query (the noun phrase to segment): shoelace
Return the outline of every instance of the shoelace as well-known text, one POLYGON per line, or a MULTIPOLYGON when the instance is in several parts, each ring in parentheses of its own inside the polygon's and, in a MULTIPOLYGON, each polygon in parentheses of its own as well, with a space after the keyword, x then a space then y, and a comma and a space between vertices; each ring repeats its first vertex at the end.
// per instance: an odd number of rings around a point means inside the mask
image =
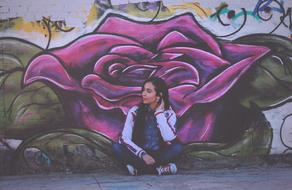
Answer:
POLYGON ((161 174, 170 174, 171 173, 171 169, 169 165, 166 166, 162 167, 161 166, 160 172, 161 170, 161 174))

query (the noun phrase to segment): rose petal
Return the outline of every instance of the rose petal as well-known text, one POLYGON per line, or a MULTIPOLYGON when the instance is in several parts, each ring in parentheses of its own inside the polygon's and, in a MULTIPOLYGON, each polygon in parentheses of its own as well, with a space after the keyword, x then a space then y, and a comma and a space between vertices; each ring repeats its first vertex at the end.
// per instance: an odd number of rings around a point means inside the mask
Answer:
POLYGON ((184 95, 194 91, 197 89, 197 86, 196 86, 192 84, 183 84, 176 86, 169 89, 169 94, 172 107, 176 113, 178 117, 180 117, 194 104, 188 100, 190 99, 186 99, 185 100, 184 95))
POLYGON ((232 63, 236 63, 244 59, 249 57, 259 55, 257 54, 262 53, 258 50, 262 48, 261 46, 249 45, 240 44, 228 43, 224 43, 223 45, 222 43, 223 50, 222 50, 224 58, 228 60, 232 63))
POLYGON ((82 81, 82 87, 83 87, 93 92, 93 96, 99 107, 103 109, 108 110, 116 108, 119 108, 126 114, 129 108, 137 104, 141 101, 141 87, 131 87, 125 86, 115 85, 104 80, 97 75, 90 74, 85 77, 82 81))
POLYGON ((198 85, 199 83, 199 74, 197 70, 189 64, 181 61, 168 61, 152 62, 148 62, 148 64, 144 64, 139 62, 135 62, 127 57, 118 55, 107 55, 100 58, 95 65, 94 70, 98 75, 105 79, 114 83, 117 82, 122 85, 129 86, 140 86, 147 79, 152 76, 158 76, 164 79, 170 85, 176 85, 184 83, 188 83, 198 85))
POLYGON ((44 55, 39 56, 32 60, 27 69, 24 76, 24 85, 28 85, 36 81, 41 80, 47 81, 55 85, 64 90, 77 91, 84 92, 84 90, 80 88, 79 83, 79 82, 70 77, 68 73, 64 68, 58 59, 52 55, 46 54, 42 54, 44 55))
POLYGON ((104 56, 103 56, 97 60, 97 61, 94 66, 94 72, 99 75, 102 75, 106 73, 106 74, 110 72, 109 70, 111 70, 111 72, 114 72, 114 70, 120 70, 124 69, 128 65, 134 65, 136 62, 129 58, 125 56, 117 55, 113 54, 109 54, 104 56), (119 64, 115 66, 117 67, 115 68, 110 68, 112 64, 119 64))
POLYGON ((120 85, 131 86, 141 86, 145 80, 154 75, 158 68, 158 66, 149 64, 145 64, 138 62, 135 61, 127 57, 119 55, 107 55, 100 58, 95 65, 94 69, 95 73, 102 77, 103 78, 108 81, 110 81, 113 83, 119 83, 120 85))
MULTIPOLYGON (((172 48, 167 48, 162 50, 163 53, 178 53, 183 54, 189 57, 190 58, 197 60, 204 60, 204 62, 200 63, 205 67, 209 67, 218 68, 218 67, 230 65, 230 63, 226 60, 215 55, 209 52, 203 50, 190 47, 170 47, 172 48)), ((201 65, 197 65, 195 66, 199 66, 201 65)))
POLYGON ((210 105, 200 106, 198 105, 189 110, 182 118, 180 118, 178 125, 179 131, 178 129, 177 135, 181 142, 186 144, 187 143, 202 141, 206 141, 209 140, 213 133, 214 128, 218 110, 219 110, 219 106, 214 105, 210 105))
POLYGON ((157 76, 165 80, 169 87, 174 86, 181 84, 187 83, 195 85, 198 85, 200 81, 199 73, 196 68, 185 62, 179 61, 165 61, 161 62, 154 62, 149 64, 157 65, 159 68, 155 74, 155 76, 157 76))
POLYGON ((81 83, 84 88, 92 90, 94 93, 104 98, 104 99, 116 101, 120 99, 122 97, 126 97, 135 93, 141 94, 141 87, 130 87, 118 85, 114 85, 104 80, 97 75, 92 74, 85 76, 81 83))
POLYGON ((96 30, 96 32, 101 32, 114 34, 124 36, 128 36, 140 42, 146 46, 144 47, 153 47, 153 45, 158 44, 162 37, 173 31, 178 31, 183 34, 187 34, 188 37, 194 40, 202 43, 212 51, 215 55, 221 56, 221 51, 219 46, 213 37, 207 33, 200 27, 192 14, 188 13, 177 16, 170 19, 166 21, 160 22, 147 23, 143 22, 137 22, 117 14, 109 13, 104 21, 96 30))
POLYGON ((75 68, 79 69, 88 66, 88 64, 93 63, 100 57, 109 51, 113 47, 119 45, 142 45, 134 41, 125 37, 107 34, 95 34, 93 35, 89 35, 82 37, 65 47, 55 49, 52 53, 56 55, 61 59, 62 59, 66 67, 71 68, 69 69, 75 68))
POLYGON ((131 65, 126 68, 123 70, 122 71, 122 76, 125 77, 141 78, 141 75, 144 80, 145 80, 150 77, 155 73, 158 68, 158 66, 149 64, 147 64, 142 65, 131 65))
POLYGON ((223 96, 241 77, 252 65, 253 63, 264 55, 268 52, 269 52, 269 49, 261 47, 259 47, 254 54, 256 54, 256 56, 249 57, 229 67, 198 90, 189 94, 186 94, 185 98, 188 99, 194 103, 202 103, 211 102, 223 96))
POLYGON ((179 53, 184 54, 185 58, 184 59, 189 61, 187 62, 200 71, 200 79, 203 84, 207 81, 207 79, 215 73, 217 73, 219 69, 222 69, 231 64, 227 61, 215 55, 200 49, 193 48, 187 47, 174 47, 172 48, 167 48, 162 50, 163 53, 179 53))
POLYGON ((92 96, 96 103, 101 109, 106 110, 111 110, 116 108, 122 111, 124 115, 126 115, 131 107, 135 106, 141 103, 141 95, 135 94, 130 95, 124 98, 122 98, 116 101, 111 100, 111 101, 105 99, 101 96, 99 96, 95 94, 92 95, 92 96))
POLYGON ((175 59, 178 58, 184 54, 180 53, 165 53, 161 52, 163 53, 159 53, 155 55, 151 58, 153 62, 154 61, 156 60, 159 61, 170 61, 175 59))
POLYGON ((133 45, 120 45, 115 47, 110 50, 110 53, 117 54, 124 56, 126 56, 134 60, 138 60, 149 59, 155 55, 150 51, 145 49, 145 48, 133 45))
POLYGON ((164 36, 163 38, 159 43, 157 47, 157 50, 161 50, 161 49, 173 46, 177 47, 180 46, 184 46, 182 47, 189 46, 194 46, 198 43, 187 37, 183 34, 177 31, 173 31, 164 36))
POLYGON ((88 99, 85 100, 79 97, 67 96, 68 98, 66 102, 68 106, 67 106, 73 115, 74 122, 75 126, 84 127, 102 134, 112 140, 117 141, 119 137, 122 130, 125 118, 125 115, 120 112, 116 110, 103 110, 99 109, 96 105, 89 103, 88 99), (70 99, 70 97, 73 98, 74 99, 70 99))

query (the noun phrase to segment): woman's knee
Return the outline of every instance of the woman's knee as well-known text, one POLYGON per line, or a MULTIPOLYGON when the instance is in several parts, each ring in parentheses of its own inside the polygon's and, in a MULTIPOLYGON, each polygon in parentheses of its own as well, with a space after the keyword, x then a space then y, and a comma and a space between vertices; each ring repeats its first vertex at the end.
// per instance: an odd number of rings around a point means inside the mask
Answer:
POLYGON ((171 149, 173 153, 174 152, 177 154, 181 154, 183 151, 184 146, 180 143, 176 143, 176 144, 171 145, 171 149))

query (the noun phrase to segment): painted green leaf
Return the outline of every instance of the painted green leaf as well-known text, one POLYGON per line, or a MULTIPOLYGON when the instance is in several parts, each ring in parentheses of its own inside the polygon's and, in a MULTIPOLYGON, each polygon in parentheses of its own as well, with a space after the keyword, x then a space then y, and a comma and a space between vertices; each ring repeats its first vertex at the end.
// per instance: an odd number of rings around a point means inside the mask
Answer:
POLYGON ((292 41, 287 38, 277 36, 269 35, 250 35, 236 40, 236 42, 258 45, 266 46, 270 48, 271 50, 270 54, 258 62, 255 66, 246 76, 234 91, 239 99, 242 105, 249 107, 251 102, 256 103, 259 107, 264 108, 279 102, 292 96, 292 41))
POLYGON ((63 109, 60 103, 58 98, 52 90, 47 86, 41 83, 35 83, 21 90, 10 102, 7 112, 9 118, 12 122, 7 130, 8 135, 19 136, 17 137, 23 138, 27 137, 33 134, 37 131, 44 130, 50 130, 62 127, 64 119, 65 118, 63 109))
POLYGON ((8 116, 7 111, 9 103, 17 93, 17 92, 21 91, 21 80, 24 69, 28 62, 36 53, 41 51, 41 49, 27 42, 14 38, 0 38, 0 50, 1 54, 0 57, 0 95, 1 93, 0 100, 0 133, 4 133, 5 129, 10 125, 11 121, 8 116))
POLYGON ((246 158, 254 156, 264 156, 268 154, 272 140, 272 128, 267 127, 268 123, 261 123, 254 128, 251 128, 245 131, 244 135, 237 141, 233 143, 225 144, 227 143, 194 143, 187 145, 185 151, 187 155, 205 160, 212 160, 230 158, 246 158))
POLYGON ((6 137, 13 138, 23 139, 37 132, 45 129, 50 130, 53 128, 59 128, 64 119, 64 113, 56 95, 49 87, 42 83, 35 83, 23 89, 21 84, 24 71, 26 66, 31 58, 41 51, 42 49, 30 43, 13 38, 4 38, 0 40, 1 57, 0 68, 0 90, 1 94, 0 101, 0 133, 4 134, 6 137))
POLYGON ((292 41, 289 39, 285 37, 276 35, 264 34, 250 34, 252 35, 247 35, 239 38, 234 41, 236 43, 248 44, 265 46, 269 47, 272 51, 277 53, 284 54, 291 57, 292 55, 292 41))
MULTIPOLYGON (((34 44, 28 42, 21 39, 15 38, 0 38, 0 48, 1 56, 10 57, 10 59, 14 59, 16 60, 24 67, 28 64, 29 60, 35 55, 42 50, 44 50, 42 48, 37 46, 34 44)), ((1 65, 5 64, 6 60, 1 60, 1 65)), ((6 67, 8 65, 4 65, 6 69, 6 67)))

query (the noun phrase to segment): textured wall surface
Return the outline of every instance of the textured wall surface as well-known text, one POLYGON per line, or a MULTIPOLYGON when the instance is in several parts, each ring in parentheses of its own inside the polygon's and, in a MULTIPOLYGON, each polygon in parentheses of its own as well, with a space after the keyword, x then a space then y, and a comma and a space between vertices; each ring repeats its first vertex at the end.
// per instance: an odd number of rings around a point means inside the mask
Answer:
POLYGON ((153 1, 129 0, 70 0, 37 0, 1 0, 0 5, 0 161, 0 170, 9 172, 32 171, 84 170, 107 167, 113 163, 110 147, 111 143, 118 140, 129 108, 141 102, 140 91, 142 82, 151 76, 160 76, 168 83, 172 107, 177 115, 177 136, 186 146, 185 155, 199 159, 256 157, 272 154, 291 154, 292 142, 292 40, 292 2, 288 0, 204 1, 178 0, 153 1))

